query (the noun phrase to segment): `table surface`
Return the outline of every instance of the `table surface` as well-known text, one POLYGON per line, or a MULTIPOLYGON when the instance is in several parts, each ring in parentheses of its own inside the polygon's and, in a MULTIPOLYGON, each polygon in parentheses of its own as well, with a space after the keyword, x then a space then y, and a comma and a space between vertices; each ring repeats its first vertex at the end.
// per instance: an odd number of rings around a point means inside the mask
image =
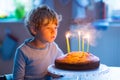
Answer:
POLYGON ((83 80, 83 76, 84 78, 84 80, 120 80, 120 67, 107 66, 103 64, 101 64, 99 69, 95 71, 96 70, 90 71, 81 71, 83 72, 79 71, 71 71, 58 69, 53 66, 55 65, 50 65, 48 68, 48 72, 52 73, 53 74, 61 75, 64 76, 56 79, 54 80, 69 80, 67 79, 72 80, 83 80), (97 76, 100 75, 99 77, 97 76), (71 76, 72 75, 74 76, 71 76))

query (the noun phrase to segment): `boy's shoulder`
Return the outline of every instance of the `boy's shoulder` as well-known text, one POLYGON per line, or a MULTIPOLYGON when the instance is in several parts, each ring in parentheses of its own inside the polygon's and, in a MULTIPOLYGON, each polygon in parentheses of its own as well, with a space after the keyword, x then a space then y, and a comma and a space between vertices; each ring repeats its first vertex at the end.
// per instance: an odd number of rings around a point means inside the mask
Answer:
POLYGON ((20 49, 25 48, 27 44, 29 41, 29 39, 26 39, 23 43, 19 45, 18 49, 20 49))
POLYGON ((51 42, 50 45, 57 47, 58 46, 56 42, 51 42))
POLYGON ((59 47, 57 43, 56 42, 52 42, 51 44, 50 42, 50 47, 53 49, 59 49, 59 47))
POLYGON ((25 43, 21 43, 23 44, 19 45, 17 49, 21 49, 25 47, 25 43))

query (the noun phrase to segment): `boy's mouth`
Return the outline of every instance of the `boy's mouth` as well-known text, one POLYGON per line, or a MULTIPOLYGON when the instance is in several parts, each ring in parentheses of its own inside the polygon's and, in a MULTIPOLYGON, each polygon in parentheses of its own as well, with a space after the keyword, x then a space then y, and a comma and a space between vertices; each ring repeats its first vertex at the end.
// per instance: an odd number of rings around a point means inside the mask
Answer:
POLYGON ((55 36, 52 36, 52 38, 55 38, 55 36))

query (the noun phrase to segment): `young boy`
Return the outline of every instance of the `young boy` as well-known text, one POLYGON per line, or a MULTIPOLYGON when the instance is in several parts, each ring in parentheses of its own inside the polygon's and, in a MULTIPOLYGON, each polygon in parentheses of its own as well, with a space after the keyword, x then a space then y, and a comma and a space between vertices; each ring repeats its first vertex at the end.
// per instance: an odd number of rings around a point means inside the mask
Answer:
POLYGON ((61 16, 57 14, 54 10, 51 9, 46 6, 40 6, 42 7, 33 8, 27 16, 25 20, 25 26, 26 26, 33 37, 33 38, 25 40, 25 42, 17 48, 15 56, 14 64, 13 77, 14 80, 47 80, 45 79, 48 74, 47 69, 49 65, 54 64, 55 59, 59 56, 63 55, 63 52, 61 50, 54 41, 57 35, 57 32, 60 20, 61 20, 61 16))

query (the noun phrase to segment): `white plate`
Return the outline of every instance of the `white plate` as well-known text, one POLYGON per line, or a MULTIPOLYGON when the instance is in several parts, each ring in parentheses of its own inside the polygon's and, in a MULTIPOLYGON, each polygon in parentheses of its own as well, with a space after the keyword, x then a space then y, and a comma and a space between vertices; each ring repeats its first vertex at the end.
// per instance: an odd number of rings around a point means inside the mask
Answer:
POLYGON ((86 77, 90 76, 88 77, 97 76, 104 75, 104 74, 109 72, 109 68, 105 65, 104 64, 100 64, 99 68, 94 70, 78 71, 80 70, 76 71, 70 70, 64 70, 56 68, 54 64, 50 65, 48 68, 48 72, 58 75, 67 76, 81 76, 86 77))

